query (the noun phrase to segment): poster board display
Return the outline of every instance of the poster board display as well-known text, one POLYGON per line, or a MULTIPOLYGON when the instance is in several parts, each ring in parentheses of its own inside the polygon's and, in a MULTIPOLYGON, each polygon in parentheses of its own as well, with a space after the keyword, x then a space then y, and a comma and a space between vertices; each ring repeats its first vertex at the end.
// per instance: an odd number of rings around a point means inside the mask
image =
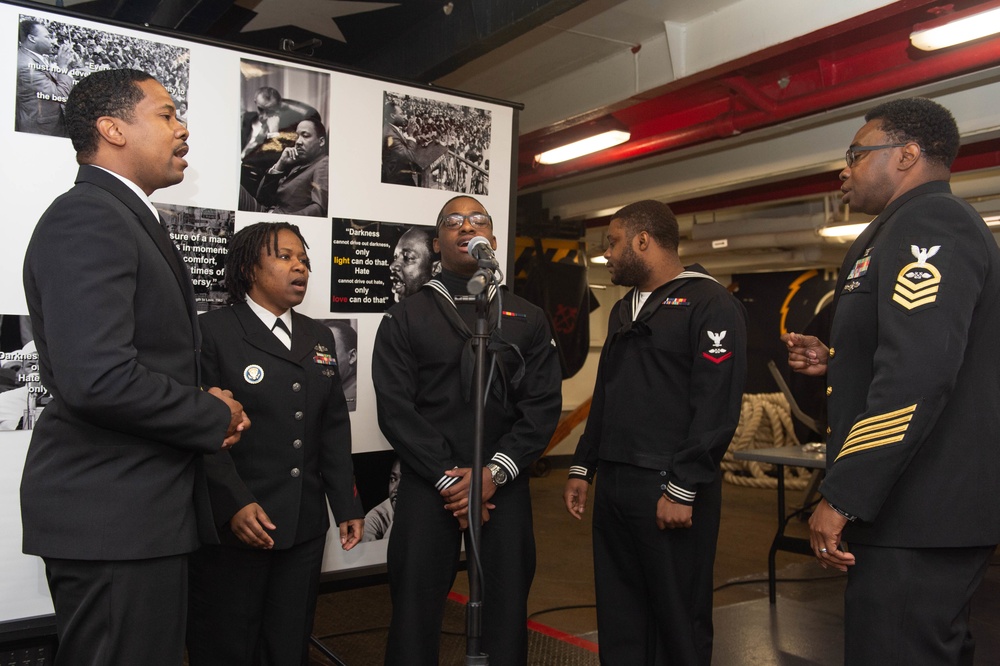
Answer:
MULTIPOLYGON (((68 13, 0 1, 0 31, 8 40, 0 60, 0 89, 10 91, 0 109, 0 137, 10 156, 0 167, 8 202, 0 248, 0 339, 0 624, 52 613, 41 560, 22 554, 18 486, 32 427, 50 398, 39 381, 21 279, 22 257, 36 221, 55 197, 72 187, 76 171, 75 155, 61 122, 61 105, 74 84, 93 70, 121 67, 145 68, 167 87, 191 133, 184 181, 151 197, 190 269, 200 311, 224 305, 223 265, 229 237, 240 228, 263 220, 297 223, 307 241, 313 272, 308 293, 298 311, 329 324, 342 345, 339 361, 350 403, 358 487, 368 510, 382 504, 390 491, 392 455, 377 426, 370 362, 374 337, 384 310, 419 286, 435 268, 434 257, 416 255, 443 202, 460 193, 475 195, 493 215, 501 265, 507 265, 516 109, 511 104, 375 78, 175 35, 106 23, 68 13), (271 172, 280 159, 290 164, 282 176, 271 172)), ((323 570, 338 573, 385 562, 385 543, 363 544, 344 554, 332 529, 323 570)))

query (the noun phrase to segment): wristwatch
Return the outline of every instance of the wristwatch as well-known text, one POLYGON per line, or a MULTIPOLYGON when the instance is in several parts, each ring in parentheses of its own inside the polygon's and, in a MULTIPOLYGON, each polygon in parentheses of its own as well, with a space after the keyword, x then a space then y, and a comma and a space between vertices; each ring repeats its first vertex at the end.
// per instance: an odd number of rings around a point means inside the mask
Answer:
POLYGON ((491 462, 486 465, 491 474, 492 480, 495 486, 499 488, 506 484, 509 479, 506 470, 502 467, 495 463, 491 462))

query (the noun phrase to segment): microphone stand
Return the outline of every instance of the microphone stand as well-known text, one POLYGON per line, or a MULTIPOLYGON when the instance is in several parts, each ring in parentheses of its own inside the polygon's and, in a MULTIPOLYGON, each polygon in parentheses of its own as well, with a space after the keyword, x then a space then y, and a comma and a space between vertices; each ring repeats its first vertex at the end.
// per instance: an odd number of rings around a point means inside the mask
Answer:
MULTIPOLYGON (((478 291, 476 298, 476 309, 477 315, 473 343, 475 351, 474 382, 473 398, 474 402, 474 444, 471 468, 471 482, 468 505, 467 566, 470 595, 466 613, 467 645, 465 665, 470 666, 489 666, 488 654, 481 653, 483 596, 480 548, 482 525, 482 491, 484 460, 484 435, 486 387, 487 347, 490 335, 488 328, 489 288, 478 291)), ((496 280, 489 260, 480 260, 480 274, 488 270, 491 284, 496 280)))

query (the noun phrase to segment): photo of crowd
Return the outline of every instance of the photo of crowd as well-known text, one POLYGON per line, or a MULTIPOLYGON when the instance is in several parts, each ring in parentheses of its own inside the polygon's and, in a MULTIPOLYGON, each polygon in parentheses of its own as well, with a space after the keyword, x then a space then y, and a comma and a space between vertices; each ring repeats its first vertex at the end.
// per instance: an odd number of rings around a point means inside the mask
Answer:
POLYGON ((491 111, 385 91, 383 98, 382 160, 381 179, 383 183, 436 189, 468 194, 488 195, 490 147, 492 128, 491 111))
POLYGON ((243 108, 240 125, 241 171, 238 210, 322 217, 327 215, 329 188, 329 158, 328 135, 324 120, 328 115, 329 75, 300 69, 245 60, 241 60, 241 84, 243 96, 243 108))
POLYGON ((15 127, 15 131, 61 137, 67 137, 63 116, 63 105, 76 82, 95 71, 128 68, 146 71, 162 83, 173 98, 178 110, 178 117, 183 121, 186 115, 189 80, 189 49, 22 14, 19 18, 15 127))

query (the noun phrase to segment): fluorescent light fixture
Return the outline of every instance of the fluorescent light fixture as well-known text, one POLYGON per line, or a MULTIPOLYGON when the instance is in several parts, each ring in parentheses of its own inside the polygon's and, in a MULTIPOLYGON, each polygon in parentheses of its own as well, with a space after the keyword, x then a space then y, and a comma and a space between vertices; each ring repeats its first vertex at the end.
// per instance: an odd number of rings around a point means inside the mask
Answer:
POLYGON ((538 163, 547 165, 556 164, 612 147, 628 141, 630 137, 630 132, 618 130, 611 130, 539 154, 536 158, 538 163))
MULTIPOLYGON (((856 224, 847 224, 831 226, 825 226, 818 229, 819 236, 830 238, 855 238, 863 232, 869 223, 860 223, 856 224)), ((983 219, 987 226, 992 228, 1000 226, 1000 214, 993 214, 995 215, 984 216, 983 219)))
POLYGON ((590 262, 596 264, 600 264, 602 265, 607 263, 607 259, 603 255, 599 255, 589 258, 590 262))
POLYGON ((924 51, 930 51, 948 47, 978 39, 1000 32, 1000 6, 999 7, 954 19, 942 25, 914 31, 910 36, 910 41, 913 46, 924 51))
POLYGON ((848 224, 832 226, 827 226, 821 227, 818 231, 819 235, 828 238, 855 238, 863 232, 869 223, 860 223, 858 224, 848 224))

